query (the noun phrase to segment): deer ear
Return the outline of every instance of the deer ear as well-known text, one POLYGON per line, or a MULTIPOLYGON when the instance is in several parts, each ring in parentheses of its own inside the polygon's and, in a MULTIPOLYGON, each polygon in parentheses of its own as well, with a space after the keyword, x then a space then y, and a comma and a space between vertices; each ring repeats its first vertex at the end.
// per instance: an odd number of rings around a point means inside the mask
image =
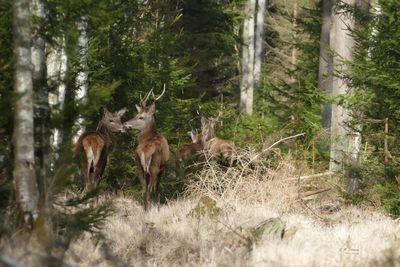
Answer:
POLYGON ((110 115, 109 114, 109 112, 107 108, 105 107, 102 108, 102 113, 103 117, 110 115))
POLYGON ((117 110, 117 115, 120 117, 124 115, 127 110, 128 109, 124 108, 122 109, 118 111, 117 110))
POLYGON ((153 102, 149 108, 149 112, 153 114, 155 113, 155 102, 153 102))
POLYGON ((142 110, 142 108, 138 105, 136 104, 135 106, 138 112, 140 113, 142 110))
POLYGON ((196 141, 197 137, 197 131, 192 130, 190 133, 191 138, 193 142, 196 141))

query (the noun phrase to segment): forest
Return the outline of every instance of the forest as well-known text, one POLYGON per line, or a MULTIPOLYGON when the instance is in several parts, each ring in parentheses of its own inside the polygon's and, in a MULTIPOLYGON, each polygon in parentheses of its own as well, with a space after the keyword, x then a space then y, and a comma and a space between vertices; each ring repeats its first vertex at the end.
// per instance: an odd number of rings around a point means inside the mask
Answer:
POLYGON ((400 266, 400 142, 400 11, 400 0, 186 0, 0 0, 0 267, 63 266, 400 266))

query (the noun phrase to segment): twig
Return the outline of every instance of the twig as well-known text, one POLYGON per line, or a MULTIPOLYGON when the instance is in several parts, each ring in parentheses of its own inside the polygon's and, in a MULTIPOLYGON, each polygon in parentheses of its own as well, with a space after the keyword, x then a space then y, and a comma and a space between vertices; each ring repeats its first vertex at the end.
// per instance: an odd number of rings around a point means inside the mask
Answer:
POLYGON ((306 193, 305 194, 300 196, 302 198, 307 197, 318 194, 329 191, 333 188, 323 188, 325 189, 321 189, 314 191, 306 193))
POLYGON ((327 171, 327 172, 315 174, 302 176, 296 177, 292 177, 282 180, 283 181, 298 180, 302 180, 314 178, 324 176, 329 176, 334 174, 333 172, 329 171, 327 171))
POLYGON ((304 136, 305 134, 306 133, 302 133, 287 137, 286 137, 277 141, 268 147, 269 148, 264 149, 258 154, 251 159, 250 160, 248 163, 248 164, 259 157, 259 156, 272 148, 277 145, 284 141, 291 139, 296 138, 300 136, 304 136))
POLYGON ((249 247, 252 243, 252 241, 249 237, 245 236, 234 229, 229 225, 228 225, 221 221, 216 218, 214 218, 214 220, 220 223, 231 231, 239 237, 245 241, 246 241, 246 242, 249 247))

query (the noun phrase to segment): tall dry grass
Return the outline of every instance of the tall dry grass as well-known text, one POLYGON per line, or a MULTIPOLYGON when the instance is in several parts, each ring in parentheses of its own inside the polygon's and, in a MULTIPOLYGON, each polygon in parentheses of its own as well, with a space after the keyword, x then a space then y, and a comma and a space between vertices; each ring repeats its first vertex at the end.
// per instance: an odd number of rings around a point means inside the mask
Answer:
MULTIPOLYGON (((400 266, 400 229, 399 222, 372 210, 345 205, 340 196, 340 184, 333 176, 319 175, 312 176, 306 163, 295 159, 290 154, 283 156, 276 150, 268 150, 266 154, 252 149, 240 150, 234 166, 221 165, 217 159, 207 159, 199 164, 199 170, 190 177, 187 189, 183 197, 160 206, 155 206, 146 213, 137 201, 129 198, 113 198, 115 214, 108 218, 102 231, 106 239, 97 244, 90 234, 86 234, 74 241, 65 254, 65 262, 71 266, 271 266, 400 266), (330 189, 325 191, 319 189, 330 189)), ((34 258, 25 256, 27 250, 34 251, 34 246, 19 245, 13 246, 3 244, 3 254, 14 255, 27 266, 33 266, 34 258)))

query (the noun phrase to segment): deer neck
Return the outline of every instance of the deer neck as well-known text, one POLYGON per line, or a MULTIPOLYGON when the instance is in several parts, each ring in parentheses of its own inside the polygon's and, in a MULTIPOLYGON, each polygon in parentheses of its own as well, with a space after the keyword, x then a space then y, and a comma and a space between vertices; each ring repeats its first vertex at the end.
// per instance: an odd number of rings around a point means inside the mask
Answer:
POLYGON ((109 129, 105 123, 101 122, 100 121, 97 127, 96 132, 100 134, 103 138, 105 142, 108 146, 111 146, 115 137, 115 133, 114 133, 109 129))
POLYGON ((158 135, 155 123, 153 120, 152 122, 143 129, 140 132, 138 136, 139 141, 147 139, 150 139, 158 136, 158 135))

